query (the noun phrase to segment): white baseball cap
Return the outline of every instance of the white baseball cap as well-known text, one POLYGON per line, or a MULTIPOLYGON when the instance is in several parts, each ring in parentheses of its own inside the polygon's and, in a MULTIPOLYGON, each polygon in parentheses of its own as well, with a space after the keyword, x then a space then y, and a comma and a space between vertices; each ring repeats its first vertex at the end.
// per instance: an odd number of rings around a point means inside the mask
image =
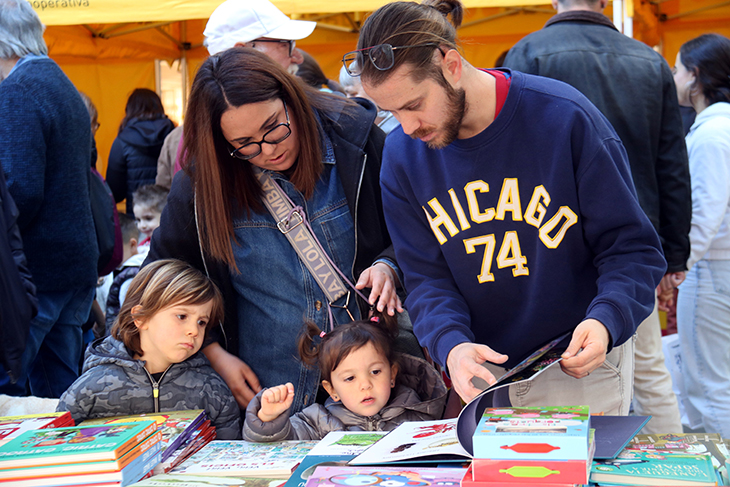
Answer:
POLYGON ((316 26, 316 22, 295 20, 290 19, 268 0, 226 0, 212 13, 204 31, 205 40, 204 44, 212 55, 233 47, 238 43, 244 43, 265 37, 274 39, 295 40, 303 39, 311 34, 316 26))

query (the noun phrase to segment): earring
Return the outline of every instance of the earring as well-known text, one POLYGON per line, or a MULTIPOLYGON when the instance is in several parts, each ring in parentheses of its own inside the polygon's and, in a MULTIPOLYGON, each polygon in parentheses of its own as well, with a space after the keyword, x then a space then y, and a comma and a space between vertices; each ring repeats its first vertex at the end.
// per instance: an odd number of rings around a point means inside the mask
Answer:
POLYGON ((391 380, 391 384, 390 382, 391 387, 394 387, 394 380, 391 380))
POLYGON ((338 395, 335 394, 332 396, 335 401, 338 401, 339 399, 338 395))

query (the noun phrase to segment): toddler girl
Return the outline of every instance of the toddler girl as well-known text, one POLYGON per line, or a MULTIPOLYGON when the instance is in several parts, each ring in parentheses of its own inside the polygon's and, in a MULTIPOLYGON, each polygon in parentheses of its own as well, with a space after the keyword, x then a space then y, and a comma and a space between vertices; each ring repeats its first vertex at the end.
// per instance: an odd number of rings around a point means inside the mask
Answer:
POLYGON ((207 327, 219 323, 223 316, 223 302, 219 290, 207 277, 184 262, 173 260, 160 260, 143 267, 131 282, 126 298, 109 337, 94 341, 87 350, 82 374, 61 397, 57 411, 70 411, 76 423, 93 418, 179 410, 204 409, 216 429, 217 439, 240 439, 240 419, 238 406, 226 383, 212 368, 200 350, 207 327))
POLYGON ((324 405, 314 404, 289 418, 288 411, 294 399, 294 386, 290 383, 263 390, 247 406, 243 435, 246 440, 264 442, 295 439, 318 440, 335 430, 391 430, 405 421, 434 420, 441 418, 446 398, 447 390, 438 372, 426 361, 409 355, 394 356, 391 346, 397 333, 397 318, 377 313, 373 318, 339 326, 326 335, 310 322, 298 342, 299 354, 306 365, 318 364, 322 379, 322 386, 330 394, 324 405))

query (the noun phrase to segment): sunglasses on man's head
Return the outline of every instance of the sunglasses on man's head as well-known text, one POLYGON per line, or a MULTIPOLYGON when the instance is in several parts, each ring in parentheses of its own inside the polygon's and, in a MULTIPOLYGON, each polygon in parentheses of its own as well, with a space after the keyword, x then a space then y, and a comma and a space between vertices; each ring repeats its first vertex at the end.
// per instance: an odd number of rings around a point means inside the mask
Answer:
POLYGON ((393 46, 389 44, 380 44, 373 46, 352 51, 345 54, 342 59, 343 65, 350 76, 357 77, 361 75, 365 59, 365 54, 376 69, 383 71, 393 68, 394 62, 394 51, 405 49, 427 47, 434 47, 440 49, 439 44, 434 42, 415 45, 401 46, 393 46))

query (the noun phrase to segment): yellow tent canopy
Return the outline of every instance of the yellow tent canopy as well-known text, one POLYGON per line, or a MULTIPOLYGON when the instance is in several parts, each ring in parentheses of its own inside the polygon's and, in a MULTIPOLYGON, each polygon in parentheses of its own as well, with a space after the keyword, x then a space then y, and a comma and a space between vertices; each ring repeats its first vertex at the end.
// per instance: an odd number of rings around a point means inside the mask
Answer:
MULTIPOLYGON (((155 88, 155 59, 186 59, 190 80, 200 63, 207 57, 202 34, 208 16, 222 0, 49 0, 29 0, 47 27, 45 36, 50 55, 64 70, 80 91, 86 92, 96 104, 100 114, 101 127, 97 135, 100 172, 105 173, 107 155, 123 115, 127 96, 136 87, 155 88)), ((547 0, 463 0, 468 12, 458 32, 465 58, 478 67, 492 67, 499 55, 526 35, 541 28, 555 12, 547 0)), ((623 0, 623 6, 632 12, 634 37, 658 48, 671 65, 682 43, 705 32, 717 32, 730 37, 730 1, 710 0, 623 0)), ((272 0, 282 11, 294 18, 318 21, 313 35, 296 43, 316 58, 329 78, 337 79, 342 54, 355 48, 359 28, 369 13, 389 0, 350 0, 343 2, 316 0, 272 0)), ((612 17, 612 4, 605 13, 612 17)))

